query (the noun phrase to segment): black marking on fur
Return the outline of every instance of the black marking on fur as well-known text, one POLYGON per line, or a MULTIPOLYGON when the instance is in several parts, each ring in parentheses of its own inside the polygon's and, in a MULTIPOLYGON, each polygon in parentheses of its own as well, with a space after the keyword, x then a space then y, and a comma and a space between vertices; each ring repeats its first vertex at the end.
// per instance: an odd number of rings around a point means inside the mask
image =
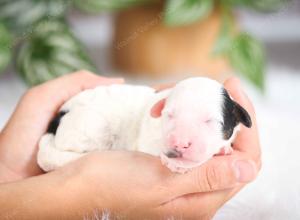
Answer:
POLYGON ((224 140, 229 140, 232 135, 235 127, 240 123, 244 125, 249 128, 252 126, 252 122, 250 117, 247 111, 237 103, 231 99, 227 91, 224 88, 222 89, 223 101, 224 99, 222 111, 224 120, 223 123, 223 128, 222 128, 224 140))
POLYGON ((67 112, 68 111, 59 111, 61 112, 57 113, 57 115, 53 118, 48 127, 47 132, 48 133, 55 135, 58 127, 62 118, 67 112))

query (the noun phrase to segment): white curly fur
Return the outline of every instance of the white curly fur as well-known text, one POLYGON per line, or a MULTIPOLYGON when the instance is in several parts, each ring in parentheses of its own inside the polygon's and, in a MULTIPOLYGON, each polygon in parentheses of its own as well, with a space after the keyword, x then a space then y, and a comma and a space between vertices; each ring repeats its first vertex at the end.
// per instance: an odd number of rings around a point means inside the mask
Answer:
POLYGON ((62 118, 55 134, 45 134, 41 139, 39 144, 38 163, 43 170, 50 171, 55 169, 92 151, 99 150, 121 149, 126 150, 137 150, 157 156, 161 155, 164 164, 174 171, 183 172, 204 162, 220 151, 223 147, 229 148, 238 130, 237 126, 231 139, 223 140, 222 128, 223 118, 222 110, 223 104, 222 85, 216 81, 205 78, 197 77, 181 81, 172 89, 157 93, 151 88, 144 86, 122 85, 100 86, 94 89, 84 91, 70 99, 62 106, 61 111, 67 112, 62 118), (162 155, 170 149, 170 136, 176 134, 176 141, 182 143, 186 141, 193 143, 190 149, 186 150, 183 159, 169 159, 162 155), (166 99, 161 118, 153 118, 150 114, 151 109, 158 101, 166 99), (175 115, 172 119, 168 118, 171 111, 175 115), (200 153, 199 147, 205 152, 200 153))

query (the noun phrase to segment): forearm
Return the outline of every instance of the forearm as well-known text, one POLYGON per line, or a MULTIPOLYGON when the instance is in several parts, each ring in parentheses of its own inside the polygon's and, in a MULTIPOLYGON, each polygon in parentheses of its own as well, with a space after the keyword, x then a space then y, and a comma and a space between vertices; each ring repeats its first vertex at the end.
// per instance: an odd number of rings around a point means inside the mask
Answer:
MULTIPOLYGON (((79 192, 80 188, 75 187, 75 184, 71 184, 66 178, 61 175, 57 175, 57 172, 36 177, 30 178, 20 181, 0 185, 0 219, 19 219, 23 220, 28 219, 82 219, 88 210, 84 198, 80 202, 79 192)), ((84 193, 82 197, 85 197, 84 193)))

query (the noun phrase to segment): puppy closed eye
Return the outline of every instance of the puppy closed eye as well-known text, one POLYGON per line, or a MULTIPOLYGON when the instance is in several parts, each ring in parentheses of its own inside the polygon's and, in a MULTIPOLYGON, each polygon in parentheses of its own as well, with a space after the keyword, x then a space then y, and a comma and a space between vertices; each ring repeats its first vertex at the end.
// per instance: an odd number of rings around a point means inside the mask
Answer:
POLYGON ((174 118, 174 113, 170 113, 172 112, 168 113, 168 117, 172 119, 174 118))
POLYGON ((165 111, 164 114, 168 119, 174 119, 174 113, 171 111, 165 111))
POLYGON ((206 121, 205 119, 205 124, 209 125, 207 126, 217 125, 218 124, 223 125, 223 122, 216 119, 207 119, 206 121))

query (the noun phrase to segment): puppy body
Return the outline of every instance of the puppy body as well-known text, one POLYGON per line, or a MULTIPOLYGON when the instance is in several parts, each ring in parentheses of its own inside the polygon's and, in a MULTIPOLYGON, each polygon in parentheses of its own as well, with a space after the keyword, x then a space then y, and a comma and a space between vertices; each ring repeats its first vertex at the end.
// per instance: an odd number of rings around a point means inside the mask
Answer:
POLYGON ((155 93, 154 89, 144 86, 122 85, 112 85, 110 86, 100 86, 95 89, 84 91, 72 98, 63 105, 60 112, 66 112, 61 119, 59 125, 54 133, 48 133, 43 136, 39 143, 38 162, 41 168, 46 171, 50 171, 55 169, 92 151, 100 150, 138 150, 158 156, 162 142, 162 133, 156 131, 161 130, 161 119, 156 119, 150 116, 151 106, 161 99, 167 97, 167 92, 155 93))
POLYGON ((90 152, 98 150, 137 150, 157 156, 161 156, 162 162, 173 171, 182 172, 199 165, 218 153, 230 153, 230 146, 238 130, 239 122, 246 124, 249 116, 240 111, 239 106, 225 94, 222 85, 210 79, 197 77, 179 82, 174 88, 157 93, 151 88, 144 86, 122 85, 101 86, 94 89, 84 91, 72 98, 63 105, 58 115, 49 126, 48 133, 42 137, 39 144, 38 163, 43 170, 50 171, 55 169, 90 152), (161 106, 161 117, 157 118, 151 117, 151 109, 161 106))

